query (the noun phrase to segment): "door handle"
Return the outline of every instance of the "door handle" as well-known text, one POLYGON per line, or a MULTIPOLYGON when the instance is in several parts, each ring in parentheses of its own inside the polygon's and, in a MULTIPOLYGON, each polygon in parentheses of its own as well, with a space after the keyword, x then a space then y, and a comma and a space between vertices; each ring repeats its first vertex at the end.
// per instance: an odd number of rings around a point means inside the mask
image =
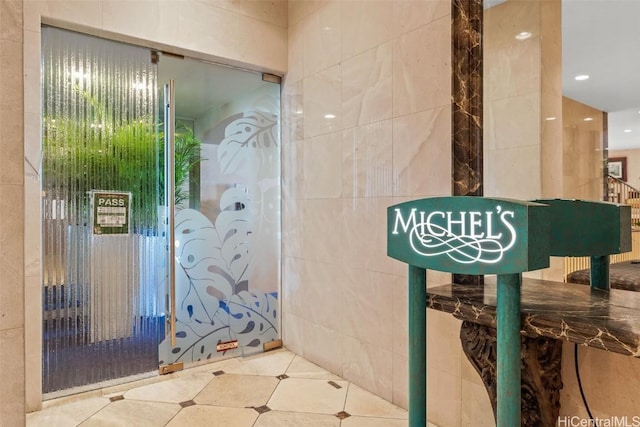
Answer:
POLYGON ((169 302, 171 341, 171 345, 175 347, 176 341, 176 294, 175 271, 175 223, 174 219, 175 213, 175 101, 174 97, 175 93, 175 80, 171 80, 164 86, 165 112, 164 134, 165 144, 165 192, 167 211, 168 265, 169 287, 169 302))

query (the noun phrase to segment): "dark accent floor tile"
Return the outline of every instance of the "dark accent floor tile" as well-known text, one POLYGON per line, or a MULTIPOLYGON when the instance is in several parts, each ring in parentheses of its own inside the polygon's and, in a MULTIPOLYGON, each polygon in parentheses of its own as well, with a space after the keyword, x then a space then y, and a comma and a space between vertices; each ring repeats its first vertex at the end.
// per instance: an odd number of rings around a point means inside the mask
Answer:
POLYGON ((268 406, 264 405, 262 406, 258 407, 254 407, 252 408, 260 414, 262 414, 271 411, 271 410, 268 406))
POLYGON ((335 416, 341 420, 342 420, 351 416, 350 414, 344 411, 342 411, 335 414, 335 416))

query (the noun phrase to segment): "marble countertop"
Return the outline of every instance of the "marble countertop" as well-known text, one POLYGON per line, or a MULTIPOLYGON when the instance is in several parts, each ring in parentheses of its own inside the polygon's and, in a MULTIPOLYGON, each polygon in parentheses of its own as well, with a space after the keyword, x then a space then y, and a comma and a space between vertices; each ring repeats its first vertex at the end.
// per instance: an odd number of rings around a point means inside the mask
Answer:
MULTIPOLYGON (((608 295, 600 291, 593 291, 588 286, 524 278, 521 291, 522 333, 530 337, 543 336, 572 342, 634 357, 640 357, 640 292, 612 290, 608 295)), ((427 288, 428 308, 453 314, 457 318, 488 326, 496 327, 496 290, 495 277, 487 277, 484 286, 462 285, 451 284, 427 288)))

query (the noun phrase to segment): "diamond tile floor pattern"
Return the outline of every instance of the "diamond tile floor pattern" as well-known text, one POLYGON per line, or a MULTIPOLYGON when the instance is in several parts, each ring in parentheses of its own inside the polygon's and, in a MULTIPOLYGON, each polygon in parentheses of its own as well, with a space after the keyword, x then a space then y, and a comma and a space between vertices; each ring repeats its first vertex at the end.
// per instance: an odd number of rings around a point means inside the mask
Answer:
POLYGON ((200 366, 165 376, 146 379, 124 385, 48 401, 43 404, 43 410, 27 415, 27 427, 119 426, 152 427, 160 426, 255 427, 401 427, 408 425, 406 411, 321 368, 286 350, 282 349, 249 358, 237 358, 200 366))

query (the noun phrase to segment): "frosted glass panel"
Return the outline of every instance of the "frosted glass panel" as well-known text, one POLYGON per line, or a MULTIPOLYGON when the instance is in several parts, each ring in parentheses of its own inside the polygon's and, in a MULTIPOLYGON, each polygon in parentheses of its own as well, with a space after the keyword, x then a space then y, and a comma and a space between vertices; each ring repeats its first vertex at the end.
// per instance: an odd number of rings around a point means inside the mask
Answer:
POLYGON ((164 245, 158 230, 158 215, 161 197, 160 187, 159 136, 157 130, 157 69, 149 50, 45 26, 42 31, 43 101, 43 169, 42 192, 44 326, 43 349, 43 389, 45 393, 155 370, 158 362, 158 341, 164 337, 164 319, 159 310, 166 274, 163 267, 164 245), (127 232, 106 231, 99 227, 90 203, 106 203, 105 211, 115 215, 123 211, 108 200, 90 198, 90 192, 98 190, 108 193, 127 193, 128 215, 127 232))
POLYGON ((180 144, 181 132, 191 132, 200 143, 201 162, 189 175, 189 183, 181 185, 185 192, 183 201, 178 205, 175 216, 176 260, 176 345, 172 346, 168 337, 161 345, 161 363, 192 362, 263 352, 263 344, 279 338, 280 224, 280 85, 263 81, 260 74, 220 67, 191 60, 177 61, 163 57, 159 65, 160 81, 173 77, 169 69, 179 75, 182 67, 189 71, 190 80, 175 79, 176 116, 180 117, 176 132, 176 147, 180 144), (209 93, 211 102, 197 109, 189 96, 194 93, 209 93), (198 81, 202 84, 194 88, 193 83, 198 81))

